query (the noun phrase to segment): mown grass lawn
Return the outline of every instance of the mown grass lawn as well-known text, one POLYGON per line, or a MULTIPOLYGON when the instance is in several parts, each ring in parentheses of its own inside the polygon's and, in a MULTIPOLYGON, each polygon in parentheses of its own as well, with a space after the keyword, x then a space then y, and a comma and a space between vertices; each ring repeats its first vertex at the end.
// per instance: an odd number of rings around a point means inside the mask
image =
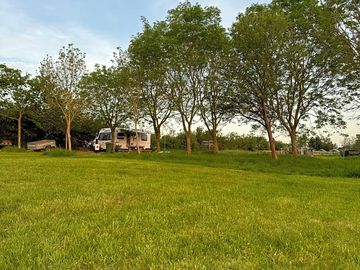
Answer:
POLYGON ((356 178, 360 168, 360 159, 343 160, 339 158, 321 159, 302 159, 298 162, 286 158, 276 165, 266 156, 241 153, 222 154, 215 156, 200 153, 188 160, 182 152, 173 156, 143 155, 139 158, 132 154, 106 155, 83 154, 70 157, 56 157, 39 153, 0 153, 0 269, 236 269, 252 269, 256 268, 277 269, 305 268, 322 269, 360 269, 360 179, 356 178), (290 168, 291 164, 300 164, 296 170, 290 168), (347 168, 353 172, 347 176, 347 168))

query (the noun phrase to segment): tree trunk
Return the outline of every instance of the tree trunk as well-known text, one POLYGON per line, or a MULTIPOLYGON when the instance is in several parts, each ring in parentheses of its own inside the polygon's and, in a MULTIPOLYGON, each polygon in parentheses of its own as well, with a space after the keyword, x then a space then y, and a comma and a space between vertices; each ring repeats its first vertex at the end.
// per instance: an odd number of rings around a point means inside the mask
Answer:
POLYGON ((293 156, 297 156, 298 155, 297 140, 296 130, 291 130, 290 136, 291 138, 292 154, 293 156))
POLYGON ((159 127, 155 129, 156 145, 156 150, 158 154, 161 150, 161 138, 160 127, 159 127))
POLYGON ((68 147, 68 136, 66 130, 65 132, 65 148, 67 151, 68 147))
POLYGON ((187 151, 187 155, 190 156, 192 152, 191 143, 191 132, 190 130, 186 132, 185 131, 186 137, 187 151))
POLYGON ((272 135, 273 134, 269 135, 270 146, 272 157, 274 160, 278 160, 278 157, 276 151, 276 147, 275 140, 272 136, 272 135), (271 135, 271 140, 270 138, 271 135))
POLYGON ((217 133, 215 129, 213 129, 212 132, 213 148, 214 153, 218 153, 219 151, 217 136, 217 133))
POLYGON ((67 150, 72 151, 71 135, 71 123, 69 122, 68 121, 66 129, 67 145, 67 150))
POLYGON ((139 134, 137 128, 137 120, 135 120, 135 125, 136 139, 136 146, 138 154, 140 154, 139 143, 139 134))
POLYGON ((21 138, 22 134, 21 136, 22 130, 22 112, 20 112, 18 116, 18 149, 21 149, 21 138))
POLYGON ((139 134, 136 130, 136 141, 137 151, 139 155, 141 152, 139 146, 139 134))
POLYGON ((276 151, 275 139, 273 137, 271 123, 268 117, 268 115, 265 107, 263 104, 263 118, 265 126, 268 136, 271 153, 274 160, 278 160, 278 157, 276 151))
POLYGON ((274 160, 278 160, 278 157, 276 151, 275 139, 273 137, 272 130, 270 124, 270 123, 266 117, 265 119, 265 125, 268 135, 269 143, 272 156, 272 157, 274 160))
POLYGON ((115 134, 116 129, 115 128, 111 128, 111 139, 112 147, 111 152, 114 153, 115 151, 116 146, 115 143, 115 138, 116 132, 115 134))

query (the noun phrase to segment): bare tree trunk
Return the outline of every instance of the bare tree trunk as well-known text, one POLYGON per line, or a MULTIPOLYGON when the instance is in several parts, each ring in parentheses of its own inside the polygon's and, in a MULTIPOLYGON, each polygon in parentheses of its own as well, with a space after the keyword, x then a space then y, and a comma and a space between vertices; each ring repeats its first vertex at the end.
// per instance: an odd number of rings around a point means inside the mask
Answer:
POLYGON ((21 139, 22 133, 21 135, 22 131, 22 112, 19 112, 18 119, 18 149, 21 149, 21 139))
POLYGON ((71 135, 71 123, 69 122, 67 122, 66 134, 67 136, 67 150, 72 151, 71 135))
POLYGON ((291 138, 292 154, 293 156, 297 156, 298 155, 297 140, 296 130, 291 130, 290 136, 291 138))
POLYGON ((187 151, 187 155, 190 156, 192 152, 191 143, 191 132, 190 130, 186 132, 185 131, 186 137, 187 151))
POLYGON ((218 144, 217 135, 216 129, 213 129, 212 132, 213 148, 214 153, 218 153, 219 152, 219 148, 218 144))
POLYGON ((137 128, 138 124, 137 123, 137 118, 135 121, 135 125, 136 139, 136 146, 138 154, 140 154, 139 143, 139 134, 137 128))
POLYGON ((68 135, 66 131, 65 132, 65 149, 68 150, 68 135))
POLYGON ((160 127, 159 127, 155 129, 156 145, 156 150, 158 154, 161 150, 161 138, 160 127))
POLYGON ((291 130, 290 134, 291 142, 291 153, 295 158, 298 155, 297 140, 296 134, 296 130, 291 130))
POLYGON ((271 126, 269 121, 267 117, 265 115, 265 125, 268 135, 269 142, 270 146, 271 153, 274 160, 278 160, 278 157, 276 151, 275 139, 273 137, 271 126))
POLYGON ((272 157, 274 160, 278 160, 278 157, 276 151, 276 147, 275 140, 272 136, 273 135, 270 135, 269 134, 270 146, 272 157), (271 140, 270 137, 270 136, 271 136, 271 140))
POLYGON ((270 119, 269 121, 268 115, 266 109, 263 104, 263 118, 265 126, 265 127, 267 131, 269 142, 271 152, 273 160, 278 160, 278 157, 276 151, 275 139, 273 137, 272 129, 270 119))
POLYGON ((115 143, 115 138, 116 132, 115 134, 116 128, 111 128, 111 139, 112 147, 111 152, 114 153, 115 151, 116 146, 115 143))

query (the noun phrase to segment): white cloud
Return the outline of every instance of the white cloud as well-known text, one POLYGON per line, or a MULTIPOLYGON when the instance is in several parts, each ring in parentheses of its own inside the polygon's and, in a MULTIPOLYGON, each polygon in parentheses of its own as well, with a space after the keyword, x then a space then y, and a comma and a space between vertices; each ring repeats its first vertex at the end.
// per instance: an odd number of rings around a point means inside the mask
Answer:
POLYGON ((77 25, 72 25, 65 28, 49 25, 45 25, 36 21, 27 14, 16 9, 8 2, 2 1, 0 8, 0 62, 4 62, 10 66, 17 68, 29 73, 34 74, 39 65, 40 61, 44 58, 46 54, 56 56, 60 48, 70 43, 74 43, 76 47, 79 47, 87 56, 88 69, 92 69, 95 63, 107 64, 112 57, 112 52, 115 51, 116 47, 123 44, 117 44, 115 41, 107 39, 94 33, 89 30, 77 25))
MULTIPOLYGON (((109 63, 113 52, 117 46, 127 47, 130 36, 123 42, 118 42, 107 37, 101 36, 79 25, 57 26, 43 23, 38 21, 22 10, 17 7, 9 0, 0 0, 0 62, 4 62, 10 66, 17 68, 29 73, 34 74, 39 65, 40 61, 44 58, 46 54, 56 56, 60 48, 70 43, 74 43, 78 47, 87 54, 86 60, 87 60, 88 69, 92 69, 95 63, 105 64, 109 63)), ((230 27, 239 12, 243 11, 253 0, 236 1, 238 0, 200 0, 199 3, 205 6, 218 6, 222 11, 223 23, 225 27, 230 27)), ((162 10, 165 15, 167 10, 175 7, 180 1, 157 0, 152 3, 153 10, 157 14, 156 19, 163 19, 158 13, 162 10)), ((261 0, 264 2, 269 0, 261 0)))

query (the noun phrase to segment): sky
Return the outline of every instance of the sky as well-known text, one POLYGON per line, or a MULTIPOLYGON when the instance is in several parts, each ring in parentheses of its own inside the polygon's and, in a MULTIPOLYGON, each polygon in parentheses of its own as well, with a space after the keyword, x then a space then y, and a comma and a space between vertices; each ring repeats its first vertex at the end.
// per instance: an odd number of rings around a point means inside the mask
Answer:
MULTIPOLYGON (((133 0, 129 1, 111 0, 81 0, 64 0, 60 1, 50 0, 0 0, 0 61, 29 73, 34 74, 40 62, 47 54, 55 56, 61 47, 69 43, 73 43, 83 51, 86 55, 88 69, 92 69, 95 63, 105 64, 109 63, 113 52, 119 47, 126 48, 132 36, 142 30, 141 16, 145 17, 151 22, 164 19, 168 10, 177 6, 180 1, 172 0, 133 0)), ((235 19, 238 13, 243 11, 255 0, 200 0, 199 3, 206 6, 217 6, 222 10, 223 25, 228 28, 235 19)), ((266 3, 270 0, 259 0, 258 3, 266 3)))
MULTIPOLYGON (((151 22, 164 19, 168 10, 177 6, 181 2, 176 0, 89 0, 64 0, 60 1, 50 0, 0 0, 0 62, 29 73, 35 75, 40 62, 46 55, 56 56, 62 46, 72 43, 86 53, 87 66, 90 71, 96 63, 103 64, 109 64, 114 52, 118 46, 126 49, 132 37, 142 30, 141 16, 146 17, 151 22)), ((253 3, 269 3, 269 0, 199 0, 192 3, 197 2, 204 6, 216 6, 220 8, 224 27, 229 28, 237 15, 253 3)), ((231 124, 224 127, 224 133, 234 131, 245 134, 249 132, 250 126, 231 124)), ((359 126, 353 121, 349 121, 349 128, 344 131, 337 131, 348 133, 353 136, 360 132, 359 126)), ((338 135, 333 135, 333 139, 340 145, 342 138, 338 135)), ((285 137, 280 138, 286 141, 285 137)))

